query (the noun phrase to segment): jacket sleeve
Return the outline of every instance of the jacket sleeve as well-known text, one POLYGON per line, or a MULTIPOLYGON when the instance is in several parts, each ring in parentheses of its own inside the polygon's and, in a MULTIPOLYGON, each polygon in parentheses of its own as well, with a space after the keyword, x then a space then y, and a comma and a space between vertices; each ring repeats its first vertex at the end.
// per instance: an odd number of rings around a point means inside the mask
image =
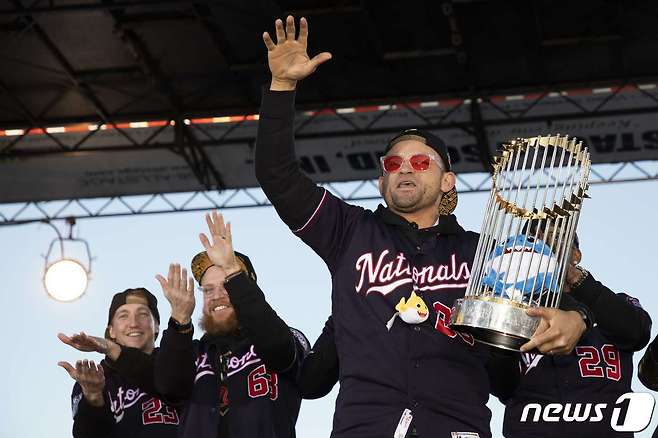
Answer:
POLYGON ((576 311, 583 312, 587 317, 586 325, 588 329, 595 325, 596 323, 594 315, 591 311, 588 306, 581 302, 575 299, 571 294, 562 293, 559 308, 560 310, 569 311, 576 311))
POLYGON ((510 398, 519 385, 521 377, 520 364, 520 357, 519 353, 515 352, 491 348, 491 355, 489 360, 486 365, 486 369, 489 377, 490 385, 490 393, 495 396, 503 403, 510 398))
POLYGON ((638 300, 625 294, 615 293, 597 280, 589 273, 582 283, 569 294, 589 308, 598 324, 598 328, 607 339, 612 342, 621 350, 638 351, 645 347, 650 340, 651 322, 650 316, 639 304, 638 300))
POLYGON ((225 285, 242 330, 252 342, 256 351, 268 368, 277 372, 286 372, 291 371, 295 364, 303 358, 298 356, 302 354, 297 347, 297 339, 287 324, 281 319, 267 302, 263 293, 256 283, 242 272, 227 281, 225 285))
POLYGON ((86 400, 82 392, 80 385, 76 383, 73 389, 72 395, 73 429, 72 433, 74 438, 102 438, 109 437, 113 430, 115 423, 113 416, 109 408, 108 400, 104 390, 104 406, 100 407, 96 407, 89 404, 86 400))
POLYGON ((646 350, 638 365, 638 377, 642 384, 649 389, 654 391, 658 391, 658 335, 649 345, 646 350))
POLYGON ((193 390, 196 372, 194 343, 192 339, 193 331, 186 333, 181 333, 176 330, 170 320, 168 328, 164 331, 160 346, 154 361, 154 371, 155 393, 160 395, 171 404, 179 404, 189 399, 193 390))
POLYGON ((303 399, 315 399, 323 397, 329 393, 338 381, 339 377, 339 364, 338 355, 335 342, 333 320, 331 315, 325 324, 325 327, 313 346, 309 355, 304 359, 301 370, 298 385, 303 399))
POLYGON ((294 119, 294 92, 280 92, 265 90, 263 94, 256 143, 255 161, 256 175, 261 187, 281 218, 293 232, 315 251, 325 262, 331 271, 344 252, 344 245, 351 237, 355 222, 364 212, 363 208, 348 204, 317 185, 303 173, 295 156, 293 125, 294 119))
POLYGON ((324 189, 320 188, 302 172, 295 155, 294 134, 293 128, 295 111, 294 105, 296 92, 272 91, 264 89, 259 117, 255 156, 255 168, 256 176, 263 190, 281 218, 292 230, 300 230, 312 216, 323 196, 324 189))

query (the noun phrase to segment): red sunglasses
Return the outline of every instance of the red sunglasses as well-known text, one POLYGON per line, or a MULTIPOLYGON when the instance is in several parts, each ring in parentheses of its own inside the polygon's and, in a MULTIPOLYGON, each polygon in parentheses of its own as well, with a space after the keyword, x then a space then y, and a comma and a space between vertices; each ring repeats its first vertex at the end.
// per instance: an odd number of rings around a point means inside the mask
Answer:
POLYGON ((440 168, 443 169, 437 158, 431 155, 422 153, 418 153, 407 158, 396 155, 390 155, 381 157, 380 159, 383 170, 387 173, 394 173, 399 171, 406 159, 415 171, 422 172, 427 171, 431 165, 431 161, 435 161, 440 168))

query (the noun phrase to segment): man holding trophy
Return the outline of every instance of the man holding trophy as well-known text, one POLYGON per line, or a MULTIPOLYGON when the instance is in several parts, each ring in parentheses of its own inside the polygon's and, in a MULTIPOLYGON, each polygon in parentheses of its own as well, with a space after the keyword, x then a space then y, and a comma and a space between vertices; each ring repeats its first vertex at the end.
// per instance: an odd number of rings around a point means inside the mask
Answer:
MULTIPOLYGON (((474 263, 479 239, 476 233, 464 231, 452 214, 457 202, 455 178, 444 141, 426 131, 407 130, 388 142, 378 186, 386 204, 373 211, 347 204, 318 186, 302 173, 295 158, 293 129, 295 85, 332 57, 326 52, 309 59, 306 50, 309 24, 302 17, 297 38, 293 17, 276 21, 276 43, 266 32, 264 36, 272 78, 270 89, 263 92, 256 152, 256 174, 263 189, 284 222, 325 261, 332 276, 332 314, 341 385, 336 405, 332 437, 406 436, 437 437, 489 437, 490 412, 486 406, 491 386, 490 375, 514 385, 518 378, 517 357, 492 354, 492 348, 476 342, 471 334, 456 331, 449 326, 456 300, 464 297, 466 286, 478 268, 474 263)), ((558 302, 530 298, 530 302, 543 305, 526 306, 534 330, 520 342, 517 336, 515 347, 547 353, 570 353, 592 320, 585 309, 566 298, 561 305, 573 310, 558 310, 558 302)))
POLYGON ((613 292, 579 265, 582 255, 577 235, 570 253, 563 291, 589 307, 598 325, 586 332, 572 353, 562 356, 544 356, 540 354, 523 353, 521 363, 523 376, 517 390, 504 402, 506 406, 503 431, 506 438, 569 436, 595 436, 599 438, 629 436, 629 434, 613 430, 610 424, 613 407, 620 396, 631 391, 631 382, 633 371, 633 353, 642 349, 650 340, 651 318, 640 306, 638 300, 626 294, 613 292), (562 421, 545 421, 542 414, 545 407, 552 403, 563 405, 564 411, 556 414, 562 421), (596 418, 596 405, 601 409, 601 421, 587 421, 596 418), (576 417, 580 421, 568 421, 576 417))

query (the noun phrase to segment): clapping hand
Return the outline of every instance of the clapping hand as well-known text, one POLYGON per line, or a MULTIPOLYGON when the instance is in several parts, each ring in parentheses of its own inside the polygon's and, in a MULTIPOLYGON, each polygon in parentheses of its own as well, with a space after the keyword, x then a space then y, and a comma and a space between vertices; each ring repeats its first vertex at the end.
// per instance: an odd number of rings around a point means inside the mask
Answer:
POLYGON ((225 271, 225 275, 228 276, 240 270, 240 266, 235 255, 232 242, 231 223, 226 223, 225 225, 223 216, 214 210, 211 214, 206 214, 206 220, 211 238, 211 241, 203 232, 199 236, 200 240, 206 251, 211 262, 225 271))
POLYGON ((186 269, 177 264, 170 264, 167 279, 158 274, 156 278, 159 282, 166 298, 169 302, 171 306, 171 315, 174 320, 183 325, 189 323, 195 307, 194 288, 194 283, 192 277, 188 277, 186 269))
POLYGON ((103 391, 105 384, 105 378, 103 369, 100 364, 96 365, 93 361, 85 360, 78 360, 74 368, 70 363, 63 361, 58 362, 58 365, 65 369, 71 377, 80 384, 84 396, 91 405, 99 407, 104 405, 103 395, 103 391))

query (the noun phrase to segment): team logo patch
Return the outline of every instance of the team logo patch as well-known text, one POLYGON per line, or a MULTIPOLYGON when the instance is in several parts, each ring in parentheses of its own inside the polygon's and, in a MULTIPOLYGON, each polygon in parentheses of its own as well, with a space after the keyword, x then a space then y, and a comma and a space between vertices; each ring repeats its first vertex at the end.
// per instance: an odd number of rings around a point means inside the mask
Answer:
POLYGON ((639 300, 637 298, 627 295, 626 296, 626 300, 635 307, 642 308, 642 307, 639 300))
POLYGON ((293 335, 297 340, 302 347, 304 351, 305 355, 309 353, 311 349, 310 344, 306 337, 299 331, 293 328, 290 328, 291 331, 293 335))
POLYGON ((533 353, 522 353, 521 358, 524 366, 520 370, 526 374, 535 367, 537 367, 540 361, 545 355, 533 353))

